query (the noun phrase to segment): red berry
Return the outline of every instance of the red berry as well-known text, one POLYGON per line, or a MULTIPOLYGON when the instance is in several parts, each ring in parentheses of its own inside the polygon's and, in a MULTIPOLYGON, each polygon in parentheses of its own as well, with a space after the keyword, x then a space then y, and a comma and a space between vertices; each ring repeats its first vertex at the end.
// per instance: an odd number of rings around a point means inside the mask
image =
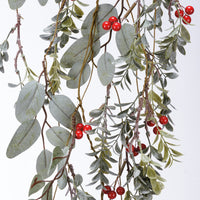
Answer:
POLYGON ((166 125, 168 122, 168 118, 165 116, 161 116, 159 120, 160 123, 164 125, 166 125))
POLYGON ((153 129, 154 134, 160 134, 159 129, 161 130, 161 127, 157 126, 159 127, 155 126, 153 129))
POLYGON ((111 27, 111 22, 107 21, 104 21, 102 24, 102 28, 105 30, 109 30, 111 27))
POLYGON ((185 15, 184 17, 183 15, 183 20, 182 20, 184 24, 188 24, 189 23, 190 25, 191 21, 191 17, 189 15, 185 15))
MULTIPOLYGON (((146 145, 142 143, 141 144, 142 150, 146 149, 146 145)), ((140 146, 138 146, 137 149, 137 151, 140 151, 140 146)))
POLYGON ((121 28, 121 23, 117 22, 114 22, 112 25, 112 29, 115 31, 119 31, 121 28))
POLYGON ((76 139, 81 139, 83 136, 83 132, 80 130, 76 130, 75 135, 76 133, 76 139))
POLYGON ((179 9, 175 11, 175 15, 178 19, 181 15, 182 18, 184 14, 184 11, 181 9, 179 9), (179 17, 179 15, 180 15, 180 16, 179 17))
POLYGON ((78 123, 76 126, 76 130, 80 130, 83 131, 84 125, 82 123, 78 123))
POLYGON ((108 186, 104 186, 103 192, 104 194, 108 194, 111 190, 111 187, 107 185, 108 186))
POLYGON ((113 16, 109 18, 109 21, 112 25, 114 22, 118 22, 118 21, 117 17, 113 16))
POLYGON ((108 198, 113 199, 115 199, 117 195, 115 191, 110 191, 108 194, 108 198))
POLYGON ((123 187, 119 186, 116 190, 117 194, 122 195, 125 193, 125 189, 123 187))
POLYGON ((152 127, 156 124, 155 123, 153 120, 149 120, 148 122, 147 120, 147 125, 151 127, 152 127))
POLYGON ((93 129, 92 128, 90 125, 85 125, 83 128, 83 132, 89 131, 93 129))
POLYGON ((188 6, 185 8, 185 12, 189 15, 190 15, 194 13, 194 9, 193 6, 188 6))
POLYGON ((136 148, 133 152, 133 155, 136 156, 139 154, 136 148))

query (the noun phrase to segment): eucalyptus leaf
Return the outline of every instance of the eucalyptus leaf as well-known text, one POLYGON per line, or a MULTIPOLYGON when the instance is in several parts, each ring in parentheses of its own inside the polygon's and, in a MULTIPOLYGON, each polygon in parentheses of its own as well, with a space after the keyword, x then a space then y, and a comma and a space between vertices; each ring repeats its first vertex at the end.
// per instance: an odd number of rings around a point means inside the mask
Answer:
POLYGON ((114 76, 115 69, 115 65, 113 64, 114 60, 113 56, 107 52, 103 54, 99 59, 97 65, 98 66, 97 69, 98 76, 102 84, 103 85, 105 86, 109 84, 112 80, 114 76))
POLYGON ((46 150, 42 150, 42 151, 39 155, 37 159, 36 166, 37 173, 42 176, 43 180, 44 179, 48 177, 49 177, 50 174, 49 174, 51 167, 53 155, 52 152, 49 151, 45 149, 46 150))
POLYGON ((80 186, 82 184, 83 180, 82 176, 80 174, 76 174, 74 178, 74 183, 76 187, 80 186))
POLYGON ((44 103, 45 99, 45 93, 44 86, 39 83, 36 81, 31 81, 24 86, 20 92, 19 96, 15 105, 15 114, 17 119, 22 123, 25 121, 32 119, 36 116, 42 107, 44 103))
POLYGON ((48 1, 49 0, 38 0, 41 6, 45 6, 48 1))
POLYGON ((63 128, 58 126, 54 127, 50 127, 52 128, 48 129, 46 133, 47 137, 47 138, 52 145, 62 147, 60 148, 64 148, 66 146, 70 146, 72 141, 72 134, 71 136, 70 132, 63 128))
MULTIPOLYGON (((62 175, 58 180, 58 185, 59 189, 63 190, 67 185, 67 178, 68 178, 66 169, 64 167, 64 171, 62 175)), ((65 160, 62 160, 62 161, 58 163, 58 171, 60 171, 63 167, 65 163, 65 160)))
POLYGON ((36 141, 40 135, 41 128, 39 123, 36 119, 32 119, 24 122, 21 124, 15 133, 8 146, 6 154, 8 158, 13 158, 26 150, 32 146, 36 141))
POLYGON ((42 200, 52 200, 52 196, 53 192, 52 183, 51 182, 47 184, 44 189, 42 193, 42 194, 46 193, 45 194, 41 199, 42 200))
POLYGON ((31 185, 29 191, 29 196, 37 192, 42 188, 45 186, 45 182, 42 182, 42 176, 37 174, 38 175, 35 175, 31 183, 31 185))
POLYGON ((136 39, 136 35, 134 26, 129 24, 126 24, 126 23, 122 25, 121 30, 116 33, 116 41, 117 47, 119 51, 122 56, 126 55, 130 50, 132 45, 133 45, 134 40, 136 39))
MULTIPOLYGON (((107 31, 102 28, 102 24, 103 22, 108 20, 111 16, 113 16, 117 17, 118 15, 116 8, 113 5, 109 4, 102 4, 98 6, 98 11, 96 20, 97 20, 95 24, 96 24, 95 36, 98 38, 99 38, 105 34, 109 32, 107 31)), ((94 9, 90 11, 88 15, 86 17, 83 23, 81 28, 81 32, 83 36, 89 36, 90 34, 92 24, 93 20, 93 15, 96 9, 95 7, 94 9)))
POLYGON ((68 75, 71 79, 67 81, 67 87, 73 89, 78 88, 79 84, 79 81, 81 75, 80 86, 81 86, 85 83, 86 83, 90 76, 90 68, 89 64, 86 64, 83 68, 82 70, 82 64, 81 62, 77 62, 75 63, 74 63, 68 74, 68 75))
POLYGON ((8 0, 9 5, 11 9, 15 10, 21 7, 22 5, 23 7, 23 3, 24 4, 26 0, 8 0))
POLYGON ((89 56, 87 57, 89 58, 85 61, 89 62, 92 58, 93 55, 93 58, 99 53, 100 49, 100 43, 99 39, 94 40, 92 47, 92 51, 88 40, 88 37, 82 37, 74 42, 64 54, 61 59, 60 63, 62 67, 67 68, 71 68, 73 64, 79 62, 83 63, 85 56, 89 56), (88 51, 87 51, 87 47, 88 47, 88 51), (87 53, 87 55, 85 54, 87 53))
MULTIPOLYGON (((76 109, 75 105, 73 103, 67 96, 61 95, 54 95, 52 99, 49 104, 49 108, 52 115, 56 120, 64 126, 70 129, 72 129, 72 116, 74 113, 76 109)), ((81 117, 78 111, 77 110, 74 116, 75 120, 76 120, 76 124, 82 122, 81 119, 81 117)))

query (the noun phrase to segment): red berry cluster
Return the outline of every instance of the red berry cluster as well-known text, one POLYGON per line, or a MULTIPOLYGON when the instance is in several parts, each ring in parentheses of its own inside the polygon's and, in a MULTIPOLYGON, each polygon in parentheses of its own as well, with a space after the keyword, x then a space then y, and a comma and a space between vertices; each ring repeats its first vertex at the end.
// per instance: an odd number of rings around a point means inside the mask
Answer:
POLYGON ((113 17, 110 17, 108 21, 104 21, 102 24, 102 28, 105 30, 110 30, 112 26, 112 30, 117 31, 119 31, 121 28, 121 23, 119 23, 117 18, 115 16, 111 16, 113 17))
MULTIPOLYGON (((153 120, 149 120, 148 122, 147 120, 147 125, 151 127, 155 127, 153 129, 154 134, 157 134, 155 135, 160 134, 159 130, 161 130, 161 127, 159 126, 155 126, 155 122, 153 120)), ((159 119, 160 124, 165 125, 168 123, 168 118, 165 116, 161 116, 159 119)))
POLYGON ((194 13, 194 9, 193 6, 186 6, 184 10, 181 8, 179 8, 179 9, 175 11, 175 15, 177 18, 182 17, 182 20, 184 24, 192 23, 191 22, 191 18, 192 17, 188 16, 194 13))
POLYGON ((109 199, 115 199, 118 193, 118 195, 122 195, 126 192, 125 191, 124 187, 121 186, 117 187, 116 191, 111 189, 112 188, 108 185, 106 186, 104 186, 103 193, 106 194, 107 194, 109 199))
MULTIPOLYGON (((140 146, 134 147, 136 146, 132 145, 132 151, 134 156, 137 156, 140 152, 140 146)), ((146 145, 142 143, 141 142, 141 146, 142 150, 146 149, 146 145)), ((129 152, 129 144, 128 147, 126 149, 127 152, 129 152)))
POLYGON ((78 123, 76 126, 76 130, 75 135, 76 133, 76 139, 81 139, 83 136, 83 131, 85 134, 87 130, 88 131, 92 130, 92 127, 89 125, 83 125, 82 123, 78 123))

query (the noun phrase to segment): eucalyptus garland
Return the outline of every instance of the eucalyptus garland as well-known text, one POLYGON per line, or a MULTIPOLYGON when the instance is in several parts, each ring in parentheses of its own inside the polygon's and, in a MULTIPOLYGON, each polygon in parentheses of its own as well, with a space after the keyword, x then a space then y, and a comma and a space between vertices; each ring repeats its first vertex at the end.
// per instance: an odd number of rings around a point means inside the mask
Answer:
MULTIPOLYGON (((183 155, 177 149, 176 133, 173 132, 173 121, 171 114, 174 110, 167 86, 169 81, 178 77, 177 54, 186 55, 185 45, 190 42, 189 26, 194 9, 192 6, 183 7, 178 0, 138 0, 134 1, 124 0, 115 0, 112 4, 97 0, 95 8, 84 13, 91 1, 67 0, 55 0, 56 15, 52 17, 52 23, 46 26, 39 37, 47 41, 47 48, 40 54, 44 54, 40 74, 34 73, 34 69, 28 67, 20 36, 22 14, 19 9, 28 1, 22 0, 7 0, 11 9, 16 10, 17 22, 0 46, 0 69, 3 73, 9 59, 8 52, 11 34, 16 34, 18 50, 16 54, 14 67, 19 79, 19 84, 9 83, 10 88, 20 87, 21 89, 15 105, 15 113, 17 120, 21 123, 10 142, 7 149, 7 158, 13 158, 27 150, 41 137, 43 143, 36 162, 36 173, 31 182, 28 194, 32 200, 55 200, 58 190, 66 190, 67 199, 76 200, 114 199, 135 200, 152 200, 154 195, 159 195, 164 187, 165 179, 162 175, 162 171, 179 161, 178 157, 183 155), (85 153, 93 160, 88 171, 91 181, 87 186, 83 186, 84 178, 81 174, 76 174, 76 166, 71 163, 72 151, 76 148, 75 144, 85 136, 92 151, 85 153), (92 88, 91 82, 93 79, 100 82, 105 89, 105 99, 99 107, 86 111, 84 105, 85 94, 92 88), (25 78, 21 78, 21 74, 18 68, 19 55, 23 59, 24 65, 25 78), (66 95, 63 91, 64 86, 74 91, 66 95), (99 196, 93 197, 88 191, 97 190, 99 196), (113 41, 119 54, 113 53, 113 41), (53 149, 46 149, 46 143, 50 144, 53 149), (127 102, 124 93, 132 98, 127 102), (38 117, 38 113, 43 113, 43 119, 38 117), (74 95, 78 101, 73 102, 74 95), (49 118, 55 119, 49 123, 49 118)), ((38 0, 41 6, 45 6, 49 0, 38 0)))

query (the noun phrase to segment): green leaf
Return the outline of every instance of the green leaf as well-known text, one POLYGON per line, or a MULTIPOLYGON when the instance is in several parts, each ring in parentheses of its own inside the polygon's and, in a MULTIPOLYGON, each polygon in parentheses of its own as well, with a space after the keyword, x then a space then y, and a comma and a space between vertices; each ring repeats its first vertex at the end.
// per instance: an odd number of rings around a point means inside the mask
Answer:
POLYGON ((186 42, 190 42, 190 35, 188 31, 183 24, 182 26, 181 24, 181 36, 186 42))
POLYGON ((84 15, 84 13, 80 7, 79 7, 75 4, 74 5, 73 4, 74 10, 77 15, 77 17, 81 17, 80 18, 84 15))
MULTIPOLYGON (((64 167, 64 171, 62 175, 58 180, 58 185, 59 189, 63 190, 67 185, 67 172, 65 168, 64 167)), ((64 163, 65 165, 65 160, 61 160, 63 161, 59 162, 58 167, 58 171, 62 168, 63 168, 64 163)))
POLYGON ((74 178, 74 183, 76 187, 80 186, 82 184, 83 180, 82 176, 80 174, 76 174, 74 178))
POLYGON ((152 167, 148 166, 147 169, 147 176, 151 179, 156 179, 157 177, 157 175, 155 171, 152 167))
POLYGON ((148 158, 150 157, 144 154, 141 154, 141 160, 145 163, 149 163, 151 160, 151 158, 148 158))
POLYGON ((175 154, 175 156, 183 156, 183 154, 176 150, 172 149, 170 150, 174 153, 172 154, 175 154))
POLYGON ((171 73, 165 73, 166 76, 171 79, 174 79, 178 77, 178 74, 173 72, 169 72, 171 73))
POLYGON ((157 8, 160 4, 160 0, 158 0, 156 1, 148 7, 145 11, 147 13, 151 12, 156 9, 156 6, 157 8))
POLYGON ((53 155, 50 151, 46 150, 42 150, 42 151, 39 155, 37 159, 36 166, 37 173, 42 176, 43 179, 47 178, 48 176, 49 178, 50 172, 49 174, 52 162, 53 155))
MULTIPOLYGON (((105 34, 109 32, 107 31, 102 28, 102 24, 103 22, 108 20, 111 16, 118 16, 116 8, 113 5, 109 4, 102 4, 98 6, 97 20, 95 24, 96 24, 95 36, 98 38, 99 38, 105 34)), ((93 15, 96 9, 95 7, 93 10, 89 12, 89 13, 86 17, 83 23, 81 28, 81 32, 83 36, 89 36, 90 34, 92 24, 93 20, 93 15)))
POLYGON ((162 192, 161 191, 164 187, 163 183, 159 182, 158 181, 154 179, 150 179, 150 180, 152 187, 152 188, 156 195, 158 195, 162 192))
POLYGON ((186 55, 186 52, 184 47, 179 45, 177 46, 180 53, 184 55, 186 55))
POLYGON ((109 84, 112 80, 114 76, 115 69, 115 65, 113 63, 114 59, 112 55, 106 52, 106 53, 103 54, 99 59, 97 65, 98 66, 97 69, 98 76, 102 84, 103 85, 105 86, 109 84))
POLYGON ((54 126, 56 127, 53 127, 47 130, 46 134, 47 136, 47 138, 52 145, 62 147, 60 148, 64 148, 66 146, 70 146, 71 144, 72 138, 72 134, 71 136, 70 132, 63 128, 58 126, 54 126))
POLYGON ((42 85, 36 81, 31 81, 24 86, 20 92, 18 99, 15 106, 15 114, 17 119, 22 123, 25 121, 32 119, 36 116, 42 107, 44 103, 45 97, 45 91, 43 85, 42 85))
POLYGON ((160 141, 158 145, 158 153, 161 153, 162 152, 164 147, 164 144, 161 138, 160 141))
POLYGON ((8 146, 6 154, 8 158, 13 158, 26 150, 32 146, 36 141, 40 135, 40 132, 41 130, 39 122, 35 119, 34 120, 30 120, 22 123, 19 127, 15 133, 8 146))
POLYGON ((168 159, 169 155, 169 149, 167 145, 164 145, 164 156, 162 161, 164 162, 168 159))
POLYGON ((89 64, 86 64, 83 69, 82 74, 81 73, 82 63, 80 62, 76 62, 78 63, 74 63, 68 74, 68 75, 71 79, 67 81, 67 87, 73 89, 78 88, 80 75, 81 75, 81 79, 80 86, 81 86, 85 83, 86 83, 89 78, 90 74, 90 68, 89 64))
POLYGON ((44 189, 42 194, 44 194, 45 192, 45 194, 42 198, 41 200, 52 200, 52 196, 53 192, 52 193, 53 188, 52 187, 52 183, 51 182, 47 184, 44 189))
POLYGON ((169 59, 173 51, 173 47, 171 43, 167 48, 165 52, 165 59, 169 59))
POLYGON ((38 0, 41 6, 45 6, 48 1, 49 0, 38 0))
POLYGON ((90 61, 92 56, 93 56, 93 58, 99 53, 100 49, 100 43, 99 39, 95 40, 94 41, 92 48, 92 52, 89 43, 88 38, 89 37, 82 37, 74 42, 64 54, 61 59, 60 63, 62 67, 67 68, 71 68, 73 64, 74 64, 78 62, 84 63, 83 62, 86 54, 86 52, 88 56, 87 62, 89 62, 90 61), (87 49, 87 48, 89 44, 88 53, 87 50, 87 49), (90 55, 89 53, 90 51, 90 55))
MULTIPOLYGON (((70 129, 72 129, 72 119, 71 119, 73 114, 74 114, 76 108, 72 101, 66 96, 62 95, 54 95, 52 99, 49 104, 49 108, 52 115, 56 120, 64 126, 70 129)), ((81 119, 81 117, 78 111, 76 111, 76 113, 74 116, 76 120, 76 124, 82 122, 81 119)))
POLYGON ((23 7, 23 5, 25 2, 25 0, 8 0, 8 1, 10 8, 14 10, 20 8, 22 5, 23 7))
POLYGON ((103 112, 103 110, 101 109, 95 109, 91 111, 90 110, 89 115, 92 119, 93 118, 99 117, 103 112))
POLYGON ((121 28, 121 30, 116 33, 116 41, 117 47, 119 51, 122 56, 126 55, 130 50, 132 46, 135 39, 136 39, 136 35, 134 26, 129 24, 123 24, 121 28))
POLYGON ((40 182, 38 181, 43 181, 42 177, 40 176, 42 175, 37 175, 39 174, 35 175, 31 183, 31 185, 29 191, 29 196, 37 192, 43 187, 45 186, 45 182, 40 182), (37 183, 38 182, 40 183, 37 183))

